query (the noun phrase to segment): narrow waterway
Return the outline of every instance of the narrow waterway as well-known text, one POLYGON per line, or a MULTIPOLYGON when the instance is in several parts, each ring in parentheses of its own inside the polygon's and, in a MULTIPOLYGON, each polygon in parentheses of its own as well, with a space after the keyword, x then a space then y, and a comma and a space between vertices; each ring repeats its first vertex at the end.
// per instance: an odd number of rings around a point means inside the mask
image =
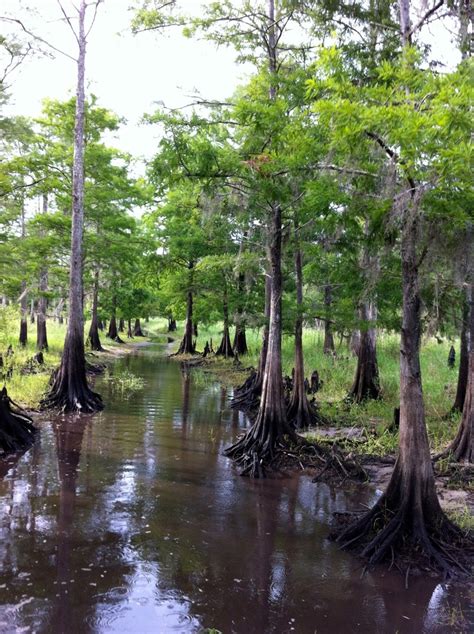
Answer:
POLYGON ((226 633, 296 632, 301 633, 379 633, 466 632, 473 626, 472 587, 444 585, 431 578, 411 579, 408 592, 400 575, 384 572, 362 574, 360 563, 327 540, 332 513, 371 504, 376 495, 367 488, 349 493, 323 484, 314 485, 307 476, 258 482, 240 477, 222 451, 245 427, 245 419, 228 408, 229 394, 219 384, 207 381, 199 373, 183 374, 178 364, 163 357, 163 347, 153 346, 117 361, 115 368, 126 367, 146 381, 145 388, 124 400, 97 382, 108 408, 94 417, 61 417, 43 422, 40 441, 15 463, 0 471, 0 632, 86 633, 91 632, 199 632, 211 627, 226 633))

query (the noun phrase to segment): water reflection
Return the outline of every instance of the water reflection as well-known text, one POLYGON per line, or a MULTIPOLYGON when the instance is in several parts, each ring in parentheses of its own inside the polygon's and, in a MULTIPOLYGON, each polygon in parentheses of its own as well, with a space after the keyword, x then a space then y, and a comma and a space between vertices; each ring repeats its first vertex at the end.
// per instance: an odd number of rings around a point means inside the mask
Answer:
POLYGON ((61 417, 44 424, 40 443, 11 466, 0 482, 0 632, 26 628, 39 632, 141 632, 194 631, 214 626, 223 632, 460 632, 464 626, 446 623, 461 611, 472 619, 467 594, 429 579, 412 580, 408 594, 399 575, 374 573, 362 577, 359 563, 326 540, 331 513, 374 500, 371 491, 349 492, 313 484, 306 477, 253 482, 239 477, 221 451, 246 424, 242 415, 228 409, 225 389, 158 357, 151 351, 119 361, 146 380, 146 388, 126 400, 116 399, 105 384, 100 387, 109 405, 104 413, 89 419, 61 417))

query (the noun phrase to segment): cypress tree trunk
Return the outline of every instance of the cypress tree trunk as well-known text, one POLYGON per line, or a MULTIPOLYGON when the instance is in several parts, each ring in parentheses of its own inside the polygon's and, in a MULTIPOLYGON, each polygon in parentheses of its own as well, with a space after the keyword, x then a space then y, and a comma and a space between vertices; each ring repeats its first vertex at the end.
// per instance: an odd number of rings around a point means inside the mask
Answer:
POLYGON ((236 325, 233 345, 234 353, 240 356, 248 354, 248 349, 246 337, 246 330, 245 326, 241 323, 236 325))
POLYGON ((133 338, 133 333, 131 323, 131 319, 128 319, 127 322, 127 337, 129 338, 133 338))
POLYGON ((463 411, 463 407, 467 388, 469 369, 469 349, 473 350, 472 337, 470 345, 469 338, 469 333, 470 313, 472 313, 470 307, 472 299, 469 294, 472 292, 470 284, 468 285, 463 305, 461 333, 460 338, 460 360, 456 394, 453 406, 451 411, 463 411))
MULTIPOLYGON (((376 352, 376 329, 372 328, 362 328, 359 345, 357 367, 354 382, 347 397, 356 403, 361 403, 367 399, 376 399, 380 397, 379 376, 376 352)), ((362 302, 360 317, 362 321, 367 324, 373 321, 375 310, 373 304, 367 301, 362 302)))
POLYGON ((98 318, 98 300, 99 278, 99 269, 97 265, 94 274, 93 299, 92 306, 92 316, 90 328, 88 337, 91 345, 91 349, 95 351, 102 351, 104 350, 101 344, 99 335, 98 318))
POLYGON ((295 322, 295 355, 292 393, 287 411, 287 416, 289 423, 293 425, 296 429, 305 429, 311 425, 315 425, 321 422, 315 408, 308 400, 305 387, 303 348, 303 283, 302 256, 297 235, 298 228, 295 222, 295 240, 296 244, 295 255, 296 298, 297 308, 297 314, 295 322))
POLYGON ((360 342, 361 338, 361 334, 360 330, 356 329, 358 330, 353 330, 350 337, 350 341, 349 346, 352 353, 356 356, 358 356, 359 352, 360 342))
POLYGON ((458 462, 474 463, 474 347, 472 342, 474 341, 474 305, 473 286, 471 282, 468 295, 469 301, 468 313, 469 315, 469 326, 468 330, 471 343, 468 364, 468 377, 464 401, 462 411, 462 416, 458 431, 456 436, 446 453, 451 454, 454 460, 458 462))
POLYGON ((21 293, 20 310, 21 312, 20 325, 19 342, 21 346, 25 347, 27 343, 28 319, 28 303, 26 289, 26 282, 22 280, 21 289, 21 293))
MULTIPOLYGON (((36 346, 37 350, 48 350, 48 348, 46 318, 46 311, 47 301, 44 296, 40 296, 38 302, 37 325, 37 337, 36 346)), ((43 271, 40 275, 40 282, 39 286, 41 292, 47 290, 47 272, 43 271)))
MULTIPOLYGON (((236 327, 233 345, 235 355, 241 356, 248 353, 248 349, 247 345, 244 315, 243 299, 245 291, 245 274, 243 271, 239 270, 237 282, 238 292, 238 301, 235 322, 236 327)), ((242 240, 239 251, 241 255, 243 251, 243 242, 242 240)), ((246 230, 244 233, 244 238, 248 237, 246 230)))
POLYGON ((281 351, 281 306, 282 293, 281 248, 282 239, 281 230, 281 206, 275 203, 272 210, 272 215, 269 223, 271 227, 270 237, 271 295, 268 345, 259 410, 255 421, 250 428, 238 442, 226 450, 225 454, 238 462, 243 468, 242 475, 248 475, 256 478, 265 476, 265 467, 272 461, 278 445, 285 433, 295 437, 287 421, 282 378, 281 351))
MULTIPOLYGON (((21 314, 20 323, 19 342, 22 347, 25 347, 27 343, 27 335, 28 325, 27 321, 28 315, 27 285, 24 279, 21 284, 21 291, 20 310, 21 314)), ((25 225, 25 214, 24 205, 22 202, 21 213, 21 236, 23 240, 26 234, 25 225)))
POLYGON ((172 332, 176 331, 176 327, 177 328, 175 319, 174 319, 172 314, 170 314, 168 318, 168 332, 172 332))
POLYGON ((140 319, 137 318, 135 321, 134 328, 134 336, 144 337, 145 336, 141 329, 140 319))
POLYGON ((194 272, 194 262, 188 262, 188 286, 187 297, 186 316, 185 331, 183 339, 178 350, 178 354, 193 354, 195 351, 193 340, 193 294, 194 272))
POLYGON ((114 341, 118 341, 116 340, 120 338, 119 337, 117 328, 117 324, 115 315, 112 315, 109 323, 109 327, 108 331, 107 336, 114 341))
POLYGON ((435 482, 425 421, 419 353, 421 330, 417 254, 416 249, 418 234, 417 226, 418 218, 417 202, 414 195, 403 213, 403 221, 401 245, 403 298, 403 320, 401 334, 400 375, 400 409, 399 454, 387 489, 369 513, 344 530, 336 539, 345 547, 358 548, 371 565, 391 556, 395 557, 402 549, 413 557, 415 552, 424 555, 432 566, 446 573, 451 572, 453 560, 449 553, 449 548, 461 538, 461 533, 448 519, 440 507, 435 487, 435 482))
POLYGON ((231 407, 245 411, 251 411, 258 408, 259 401, 261 394, 265 367, 268 349, 269 325, 271 296, 271 282, 270 275, 266 271, 265 280, 265 305, 264 310, 265 322, 262 339, 262 346, 259 357, 259 362, 257 370, 253 371, 241 387, 234 389, 234 395, 231 403, 231 407))
POLYGON ((90 389, 87 382, 84 341, 83 306, 82 249, 84 214, 84 145, 85 103, 84 84, 86 43, 85 24, 86 0, 80 0, 79 15, 78 46, 76 108, 74 136, 73 185, 73 198, 69 292, 69 315, 65 342, 60 366, 55 375, 50 392, 42 402, 42 406, 46 408, 57 407, 64 411, 94 412, 103 408, 101 397, 90 389))
POLYGON ((122 316, 119 320, 119 324, 118 328, 119 332, 124 332, 125 328, 125 324, 124 319, 122 316))
MULTIPOLYGON (((47 300, 44 294, 48 289, 48 270, 45 268, 41 268, 39 275, 39 287, 40 296, 38 302, 37 325, 37 338, 36 347, 38 351, 44 350, 48 350, 46 318, 47 304, 47 300)), ((48 199, 47 194, 43 194, 43 214, 46 214, 48 209, 48 199)))
POLYGON ((335 353, 335 348, 334 339, 332 331, 332 325, 330 320, 332 299, 332 289, 330 284, 326 284, 324 288, 324 299, 326 318, 324 328, 324 339, 323 350, 324 354, 331 355, 335 353))
POLYGON ((31 299, 30 308, 30 323, 33 324, 35 323, 35 304, 34 299, 31 299))
POLYGON ((220 355, 226 358, 230 358, 234 357, 234 353, 232 347, 229 330, 229 319, 228 302, 227 289, 225 281, 224 282, 223 307, 223 318, 224 322, 223 327, 223 336, 219 347, 217 351, 216 350, 216 355, 220 355))
POLYGON ((9 397, 5 385, 0 392, 0 453, 9 453, 23 450, 29 447, 33 443, 36 430, 32 423, 32 419, 24 412, 14 404, 9 397))

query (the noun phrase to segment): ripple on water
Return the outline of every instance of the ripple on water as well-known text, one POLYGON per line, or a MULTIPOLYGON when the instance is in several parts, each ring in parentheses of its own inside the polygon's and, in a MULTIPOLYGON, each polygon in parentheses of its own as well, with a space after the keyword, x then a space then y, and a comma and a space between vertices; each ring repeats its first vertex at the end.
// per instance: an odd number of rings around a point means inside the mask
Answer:
POLYGON ((197 385, 192 374, 182 374, 178 364, 161 359, 151 348, 116 362, 145 379, 146 387, 123 401, 103 386, 107 409, 98 417, 61 417, 44 423, 40 442, 10 465, 0 485, 0 631, 75 632, 192 632, 214 627, 224 632, 365 632, 436 633, 468 631, 473 619, 468 587, 440 584, 431 579, 412 579, 408 593, 400 576, 383 571, 362 576, 359 562, 327 540, 332 513, 373 503, 376 495, 367 489, 351 492, 314 484, 306 477, 253 482, 239 477, 222 451, 245 426, 244 415, 229 410, 227 395, 220 385, 197 385))

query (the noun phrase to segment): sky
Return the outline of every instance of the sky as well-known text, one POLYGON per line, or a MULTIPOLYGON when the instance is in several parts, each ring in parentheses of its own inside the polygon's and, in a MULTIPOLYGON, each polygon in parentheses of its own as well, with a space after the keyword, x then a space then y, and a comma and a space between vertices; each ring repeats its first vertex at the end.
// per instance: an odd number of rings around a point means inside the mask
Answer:
MULTIPOLYGON (((128 8, 134 0, 106 0, 99 7, 97 17, 89 37, 86 64, 87 91, 96 95, 101 106, 107 107, 126 119, 127 123, 112 141, 115 146, 136 156, 151 157, 156 150, 158 130, 149 125, 140 125, 140 120, 144 113, 154 112, 157 102, 164 102, 167 107, 181 107, 190 103, 197 90, 204 98, 222 100, 231 95, 244 74, 243 69, 235 63, 233 49, 217 48, 208 41, 185 38, 177 27, 163 35, 150 32, 133 35, 130 28, 132 13, 128 8)), ((42 101, 45 97, 62 100, 69 98, 75 91, 76 69, 73 61, 59 53, 52 58, 46 56, 29 58, 12 77, 8 113, 35 117, 40 113, 42 101)), ((74 36, 64 21, 57 0, 1 0, 0 14, 18 17, 36 34, 72 55, 76 54, 74 36)), ((195 0, 181 0, 180 5, 184 11, 195 12, 201 4, 195 0)), ((62 0, 65 8, 73 6, 70 0, 62 0)))
MULTIPOLYGON (((150 158, 156 150, 159 132, 156 127, 140 124, 143 113, 154 112, 156 102, 163 102, 168 107, 181 107, 191 102, 197 89, 204 99, 222 100, 231 95, 236 87, 245 77, 245 69, 234 62, 234 51, 230 48, 216 49, 215 44, 202 40, 184 38, 179 28, 171 29, 164 35, 151 32, 132 35, 130 25, 133 13, 128 8, 138 0, 106 0, 100 5, 95 24, 89 36, 86 64, 87 90, 98 97, 99 105, 109 108, 127 120, 116 137, 106 141, 136 157, 150 158)), ((40 115, 42 98, 66 99, 74 94, 76 74, 75 62, 57 53, 54 58, 34 56, 27 60, 14 75, 10 91, 12 98, 7 113, 34 116, 40 115)), ((74 37, 62 16, 58 0, 0 0, 0 15, 9 15, 20 18, 35 33, 74 56, 76 52, 74 37)), ((424 33, 431 42, 438 56, 441 51, 448 59, 455 50, 450 32, 436 26, 424 28, 424 33)), ((179 0, 180 9, 186 13, 198 13, 202 0, 179 0)), ((73 14, 72 0, 61 0, 63 6, 73 14)), ((426 0, 415 0, 414 5, 419 4, 420 11, 426 11, 426 0)))

